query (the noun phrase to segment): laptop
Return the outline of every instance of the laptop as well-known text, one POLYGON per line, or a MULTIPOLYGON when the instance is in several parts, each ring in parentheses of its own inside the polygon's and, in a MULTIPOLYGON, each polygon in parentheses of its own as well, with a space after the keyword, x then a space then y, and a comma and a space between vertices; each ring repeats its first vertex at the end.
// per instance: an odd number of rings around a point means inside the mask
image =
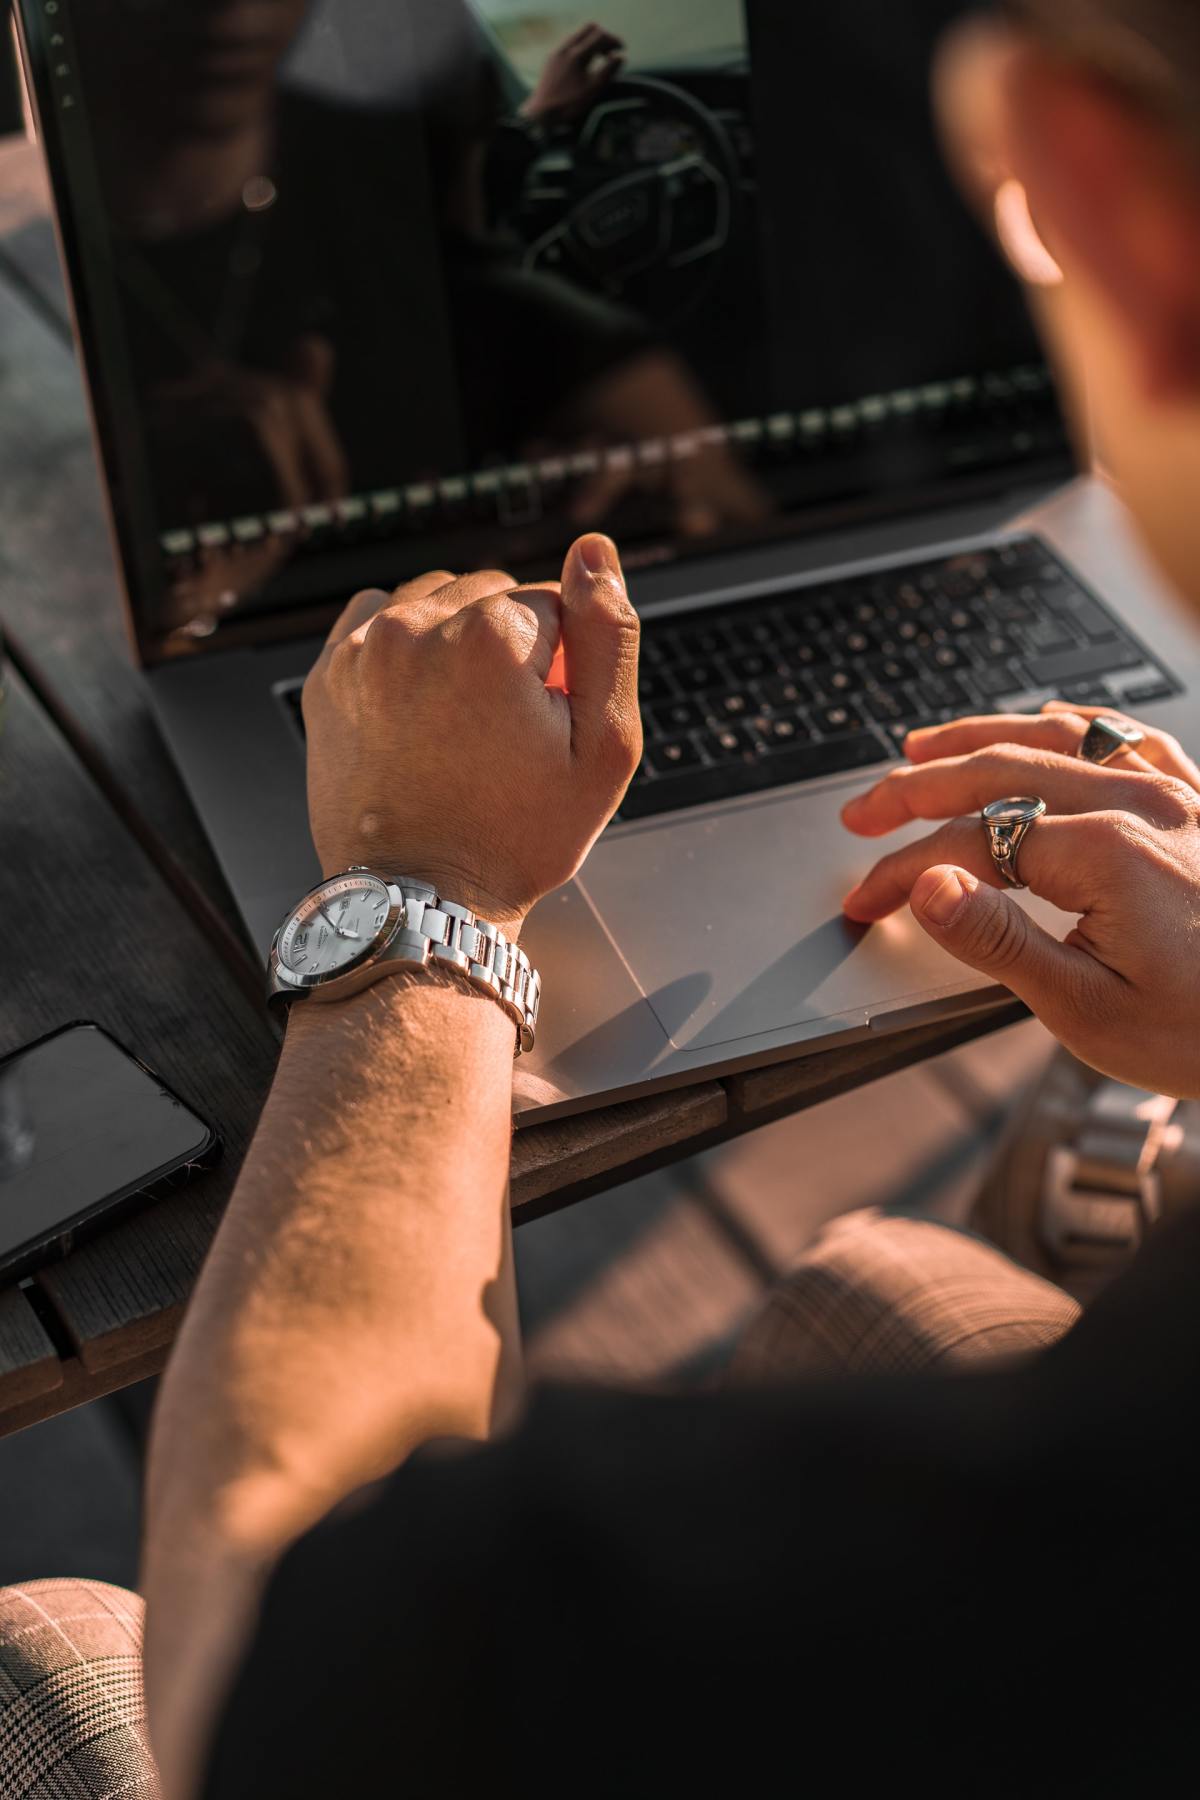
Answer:
POLYGON ((187 0, 151 9, 126 0, 17 0, 24 50, 50 171, 133 636, 155 711, 258 950, 318 873, 307 824, 300 686, 338 609, 353 592, 440 568, 504 567, 518 580, 551 577, 582 526, 604 527, 620 542, 643 623, 644 764, 577 880, 538 906, 524 940, 545 981, 538 1049, 518 1064, 517 1122, 551 1117, 908 1027, 1000 999, 901 915, 868 931, 845 922, 839 901, 877 853, 838 824, 847 797, 888 770, 909 727, 979 710, 1034 709, 1050 696, 1125 707, 1200 745, 1191 714, 1198 650, 1135 548, 1104 482, 1078 473, 1053 386, 1016 285, 944 174, 927 98, 933 44, 960 7, 952 1, 600 0, 599 17, 564 0, 187 0))

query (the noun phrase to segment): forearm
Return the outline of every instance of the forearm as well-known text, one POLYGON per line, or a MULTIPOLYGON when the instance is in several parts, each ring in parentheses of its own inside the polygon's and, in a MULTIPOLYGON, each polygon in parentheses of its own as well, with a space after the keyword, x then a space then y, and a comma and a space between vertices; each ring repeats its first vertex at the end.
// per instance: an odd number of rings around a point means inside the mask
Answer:
POLYGON ((260 1587, 282 1549, 350 1491, 394 1468, 416 1445, 439 1436, 484 1436, 516 1396, 519 1361, 507 1202, 513 1028, 501 1008, 450 980, 398 978, 336 1006, 311 1003, 293 1015, 273 1091, 165 1378, 151 1449, 144 1582, 148 1606, 147 1675, 152 1727, 170 1795, 184 1790, 177 1774, 193 1760, 227 1670, 240 1648, 260 1587))

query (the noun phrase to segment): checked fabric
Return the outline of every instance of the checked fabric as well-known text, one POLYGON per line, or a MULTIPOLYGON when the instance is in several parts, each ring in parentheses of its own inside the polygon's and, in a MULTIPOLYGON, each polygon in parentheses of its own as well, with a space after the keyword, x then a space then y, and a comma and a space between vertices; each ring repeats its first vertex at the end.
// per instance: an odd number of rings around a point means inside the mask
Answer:
POLYGON ((44 1580, 0 1590, 0 1800, 125 1800, 159 1800, 160 1789, 146 1734, 141 1658, 143 1607, 139 1597, 107 1584, 80 1580, 44 1580))

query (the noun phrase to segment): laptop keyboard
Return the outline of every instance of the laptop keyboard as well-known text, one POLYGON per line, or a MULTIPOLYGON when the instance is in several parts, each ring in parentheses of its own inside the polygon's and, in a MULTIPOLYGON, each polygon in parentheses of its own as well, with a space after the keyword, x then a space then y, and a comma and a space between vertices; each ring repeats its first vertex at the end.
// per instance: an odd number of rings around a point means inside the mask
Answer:
MULTIPOLYGON (((646 623, 643 630, 640 685, 645 753, 617 817, 630 821, 895 760, 908 730, 974 712, 1035 711, 1049 698, 1129 708, 1179 692, 1178 685, 1037 538, 1023 538, 967 554, 918 562, 646 623)), ((279 690, 302 732, 298 684, 279 690)))
POLYGON ((1096 598, 1035 538, 1023 538, 993 548, 805 587, 724 609, 653 621, 644 627, 640 687, 645 733, 644 759, 619 812, 631 820, 896 759, 908 730, 972 712, 1035 711, 1049 698, 1127 708, 1175 693, 1178 687, 1096 598))

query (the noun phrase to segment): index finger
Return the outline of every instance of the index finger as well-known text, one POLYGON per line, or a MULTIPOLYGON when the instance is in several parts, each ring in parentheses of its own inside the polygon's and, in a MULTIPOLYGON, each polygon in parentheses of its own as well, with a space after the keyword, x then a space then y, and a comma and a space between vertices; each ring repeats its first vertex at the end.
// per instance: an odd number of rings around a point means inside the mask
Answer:
MULTIPOLYGON (((990 748, 1008 745, 1045 751, 1076 759, 1089 723, 1080 711, 1064 707, 1062 711, 1037 714, 1000 714, 969 717, 911 731, 904 741, 904 752, 910 763, 920 764, 990 748)), ((1151 773, 1151 764, 1135 751, 1126 751, 1118 758, 1121 769, 1151 773)), ((1115 717, 1111 709, 1099 709, 1115 717)))
POLYGON ((399 593, 412 594, 414 598, 425 598, 452 584, 456 578, 448 571, 441 570, 428 573, 392 593, 376 588, 362 590, 350 600, 332 628, 327 639, 326 648, 334 647, 354 631, 396 600, 399 593))
POLYGON ((1127 757, 1110 766, 1052 754, 1038 755, 1003 744, 978 752, 916 765, 898 764, 870 788, 849 800, 841 814, 846 827, 860 836, 881 836, 917 819, 946 819, 981 809, 989 803, 1010 793, 1036 793, 1054 814, 1120 810, 1155 819, 1160 785, 1128 767, 1127 757))
MULTIPOLYGON (((1105 877, 1103 823, 1095 814, 1047 816, 1035 820, 1021 839, 1017 861, 1018 874, 1031 891, 1068 914, 1080 914, 1092 908, 1105 877)), ((978 818, 956 819, 924 839, 905 846, 880 860, 842 903, 847 917, 859 923, 879 922, 905 904, 918 877, 929 867, 943 863, 959 866, 995 888, 1006 886, 991 855, 987 830, 978 818)))
POLYGON ((531 584, 512 590, 508 597, 514 603, 531 612, 538 627, 538 636, 530 656, 529 667, 543 684, 547 684, 560 646, 562 632, 561 619, 561 587, 556 581, 540 584, 531 584))

